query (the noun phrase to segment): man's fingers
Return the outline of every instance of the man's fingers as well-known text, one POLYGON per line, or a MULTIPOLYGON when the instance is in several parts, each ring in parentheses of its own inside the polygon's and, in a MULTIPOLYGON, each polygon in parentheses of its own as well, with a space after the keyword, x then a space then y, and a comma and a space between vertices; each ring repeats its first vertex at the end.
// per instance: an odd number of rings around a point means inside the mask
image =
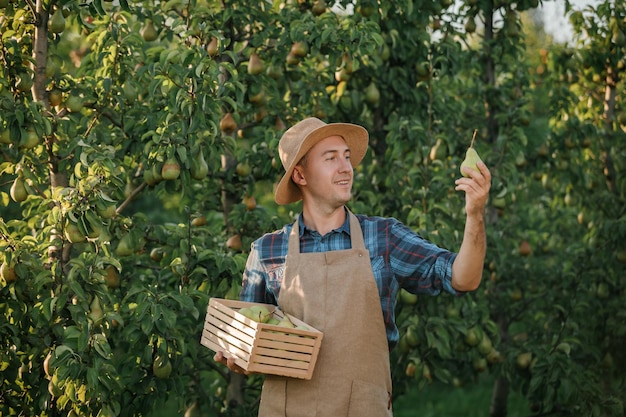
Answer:
POLYGON ((248 372, 247 372, 242 368, 236 364, 234 358, 230 357, 231 358, 227 358, 227 366, 231 371, 239 374, 243 374, 248 375, 248 372))
POLYGON ((245 370, 236 364, 234 357, 228 357, 224 356, 223 352, 216 352, 214 356, 214 361, 222 364, 228 367, 229 370, 235 373, 248 375, 248 372, 244 371, 245 370))

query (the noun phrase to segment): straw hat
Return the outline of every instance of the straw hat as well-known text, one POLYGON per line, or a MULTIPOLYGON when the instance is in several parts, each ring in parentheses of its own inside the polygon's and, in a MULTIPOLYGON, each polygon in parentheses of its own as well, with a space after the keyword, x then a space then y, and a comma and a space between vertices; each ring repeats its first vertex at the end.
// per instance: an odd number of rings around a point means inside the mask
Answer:
POLYGON ((335 135, 343 137, 351 152, 350 160, 353 167, 357 166, 366 154, 368 143, 368 133, 366 129, 358 125, 346 123, 325 123, 317 118, 311 117, 303 120, 293 126, 284 133, 279 143, 279 154, 285 173, 278 184, 275 191, 275 201, 279 204, 288 204, 300 200, 302 196, 299 188, 291 179, 294 168, 306 153, 316 144, 322 140, 335 135))

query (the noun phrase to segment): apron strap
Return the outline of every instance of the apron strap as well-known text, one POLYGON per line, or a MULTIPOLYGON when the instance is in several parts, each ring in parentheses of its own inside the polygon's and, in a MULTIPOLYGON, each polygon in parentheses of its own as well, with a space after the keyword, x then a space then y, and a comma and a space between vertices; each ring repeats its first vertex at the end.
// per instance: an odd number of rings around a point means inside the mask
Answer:
POLYGON ((348 210, 348 214, 350 217, 350 231, 352 247, 354 249, 358 249, 365 250, 364 237, 357 217, 348 210))
POLYGON ((297 218, 293 225, 289 236, 288 245, 288 250, 287 255, 296 253, 300 253, 300 249, 299 228, 299 222, 297 218))

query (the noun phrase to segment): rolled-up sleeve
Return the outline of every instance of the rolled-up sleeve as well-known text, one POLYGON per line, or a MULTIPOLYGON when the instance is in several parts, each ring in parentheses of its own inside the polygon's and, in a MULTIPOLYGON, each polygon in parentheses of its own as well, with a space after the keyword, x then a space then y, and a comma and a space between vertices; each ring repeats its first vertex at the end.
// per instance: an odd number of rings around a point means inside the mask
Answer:
POLYGON ((260 259, 259 252, 257 245, 253 244, 251 248, 251 251, 247 259, 246 266, 243 274, 242 287, 240 294, 240 300, 250 302, 266 302, 266 282, 264 278, 265 274, 264 267, 260 259))
POLYGON ((454 295, 463 294, 453 288, 451 283, 452 277, 452 265, 456 257, 456 253, 439 247, 433 243, 424 239, 402 223, 396 221, 392 223, 389 229, 390 236, 389 261, 393 272, 400 286, 413 293, 420 294, 438 295, 442 290, 454 295))

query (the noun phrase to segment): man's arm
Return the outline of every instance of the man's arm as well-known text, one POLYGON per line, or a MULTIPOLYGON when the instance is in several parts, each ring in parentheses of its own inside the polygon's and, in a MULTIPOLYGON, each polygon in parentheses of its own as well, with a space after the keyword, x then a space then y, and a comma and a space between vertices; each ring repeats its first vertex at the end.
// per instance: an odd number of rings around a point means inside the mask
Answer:
POLYGON ((452 286, 458 291, 472 291, 477 289, 481 281, 486 251, 486 235, 484 217, 484 210, 489 194, 491 182, 491 173, 483 162, 478 163, 479 172, 469 168, 465 168, 465 172, 471 176, 456 179, 456 190, 465 192, 466 198, 465 210, 466 214, 466 221, 462 243, 457 256, 452 266, 452 286))
MULTIPOLYGON (((247 259, 246 265, 242 281, 242 290, 240 294, 240 300, 252 302, 263 299, 265 292, 262 278, 258 272, 262 269, 258 248, 253 244, 249 255, 247 259)), ((239 374, 249 375, 250 373, 237 365, 232 357, 227 358, 223 352, 216 352, 213 360, 226 366, 230 371, 239 374)))

